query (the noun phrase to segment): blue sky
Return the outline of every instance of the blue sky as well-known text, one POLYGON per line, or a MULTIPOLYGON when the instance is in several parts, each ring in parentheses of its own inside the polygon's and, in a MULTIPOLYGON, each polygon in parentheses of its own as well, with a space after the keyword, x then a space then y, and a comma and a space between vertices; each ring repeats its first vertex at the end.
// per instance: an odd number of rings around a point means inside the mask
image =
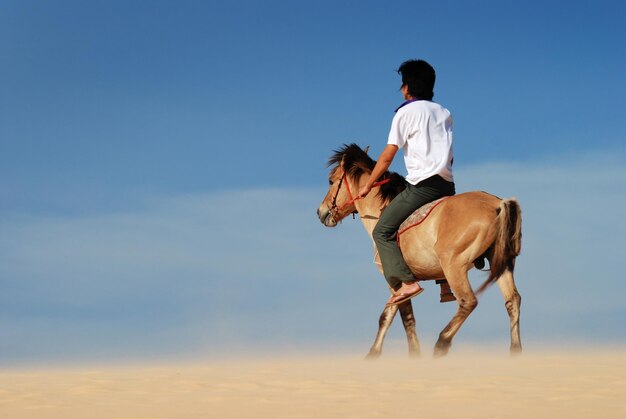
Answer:
MULTIPOLYGON (((503 196, 518 196, 524 210, 524 252, 518 264, 518 282, 524 298, 522 331, 529 340, 563 339, 587 342, 623 342, 625 307, 616 297, 625 291, 618 261, 624 248, 625 138, 623 97, 626 92, 625 5, 618 1, 467 2, 259 1, 208 2, 142 1, 6 1, 0 7, 0 363, 218 353, 226 348, 260 346, 354 345, 365 350, 386 296, 384 283, 371 264, 371 246, 357 220, 332 231, 322 227, 313 215, 327 184, 325 163, 332 149, 348 141, 370 146, 375 155, 383 148, 394 108, 401 102, 396 67, 407 58, 423 58, 434 64, 438 77, 434 98, 452 111, 455 119, 455 164, 458 190, 486 189, 503 196)), ((506 339, 505 314, 494 288, 464 328, 458 340, 506 339)), ((423 307, 422 338, 434 336, 452 314, 453 308, 436 304, 434 287, 423 307)))

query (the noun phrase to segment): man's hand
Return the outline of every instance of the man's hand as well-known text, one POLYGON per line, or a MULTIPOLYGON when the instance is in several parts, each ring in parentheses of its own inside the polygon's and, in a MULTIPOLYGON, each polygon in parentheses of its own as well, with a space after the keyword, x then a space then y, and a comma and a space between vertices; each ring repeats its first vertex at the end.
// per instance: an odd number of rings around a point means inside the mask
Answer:
POLYGON ((372 186, 368 184, 367 184, 361 188, 358 194, 358 198, 363 198, 367 196, 371 190, 372 188, 372 186))

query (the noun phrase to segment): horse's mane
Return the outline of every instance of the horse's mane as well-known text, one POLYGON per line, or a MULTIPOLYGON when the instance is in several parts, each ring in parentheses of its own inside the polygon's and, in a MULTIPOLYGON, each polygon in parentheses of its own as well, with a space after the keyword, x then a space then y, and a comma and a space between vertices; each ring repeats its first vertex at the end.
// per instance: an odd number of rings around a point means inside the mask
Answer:
MULTIPOLYGON (((353 179, 357 182, 363 174, 370 174, 375 166, 376 162, 363 150, 356 144, 345 144, 333 153, 328 162, 327 166, 332 168, 334 171, 336 167, 343 164, 343 170, 353 179)), ((405 187, 405 182, 402 176, 394 172, 386 171, 379 180, 390 179, 390 182, 380 186, 379 195, 383 202, 388 202, 400 193, 405 187)))

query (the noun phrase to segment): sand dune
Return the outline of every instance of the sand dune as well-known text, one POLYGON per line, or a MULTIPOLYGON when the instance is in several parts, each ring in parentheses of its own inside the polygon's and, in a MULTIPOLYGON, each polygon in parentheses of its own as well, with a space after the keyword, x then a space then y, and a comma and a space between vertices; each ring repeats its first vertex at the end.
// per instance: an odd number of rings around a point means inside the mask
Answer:
POLYGON ((388 354, 375 362, 367 362, 356 356, 303 356, 278 359, 247 359, 152 366, 120 366, 103 368, 5 371, 0 373, 0 417, 13 419, 28 418, 121 418, 143 419, 154 418, 379 418, 386 417, 463 418, 626 418, 626 350, 608 350, 562 353, 555 351, 536 353, 528 351, 520 357, 474 351, 458 351, 440 360, 426 356, 413 360, 401 354, 388 354))

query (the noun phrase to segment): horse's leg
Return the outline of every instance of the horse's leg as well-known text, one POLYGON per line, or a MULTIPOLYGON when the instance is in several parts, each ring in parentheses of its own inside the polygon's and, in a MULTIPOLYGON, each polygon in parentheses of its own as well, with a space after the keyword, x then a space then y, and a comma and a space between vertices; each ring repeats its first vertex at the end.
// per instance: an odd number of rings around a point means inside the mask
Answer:
POLYGON ((446 269, 444 266, 444 270, 447 279, 457 299, 458 307, 457 311, 453 318, 441 332, 434 348, 434 355, 437 357, 446 355, 451 345, 451 341, 460 328, 463 323, 478 304, 477 300, 471 287, 467 275, 467 271, 463 268, 446 269))
POLYGON ((514 281, 513 273, 508 269, 496 280, 499 286, 505 301, 505 305, 510 319, 510 329, 511 341, 510 350, 511 354, 521 353, 522 348, 520 336, 519 324, 521 297, 516 288, 514 281))
POLYGON ((416 357, 421 355, 419 341, 416 333, 415 324, 416 324, 411 301, 409 300, 399 305, 398 309, 399 308, 408 343, 409 352, 409 356, 416 357))
POLYGON ((398 310, 398 305, 393 306, 385 307, 379 318, 379 326, 375 341, 365 359, 375 359, 379 357, 382 352, 383 342, 389 328, 398 310))

